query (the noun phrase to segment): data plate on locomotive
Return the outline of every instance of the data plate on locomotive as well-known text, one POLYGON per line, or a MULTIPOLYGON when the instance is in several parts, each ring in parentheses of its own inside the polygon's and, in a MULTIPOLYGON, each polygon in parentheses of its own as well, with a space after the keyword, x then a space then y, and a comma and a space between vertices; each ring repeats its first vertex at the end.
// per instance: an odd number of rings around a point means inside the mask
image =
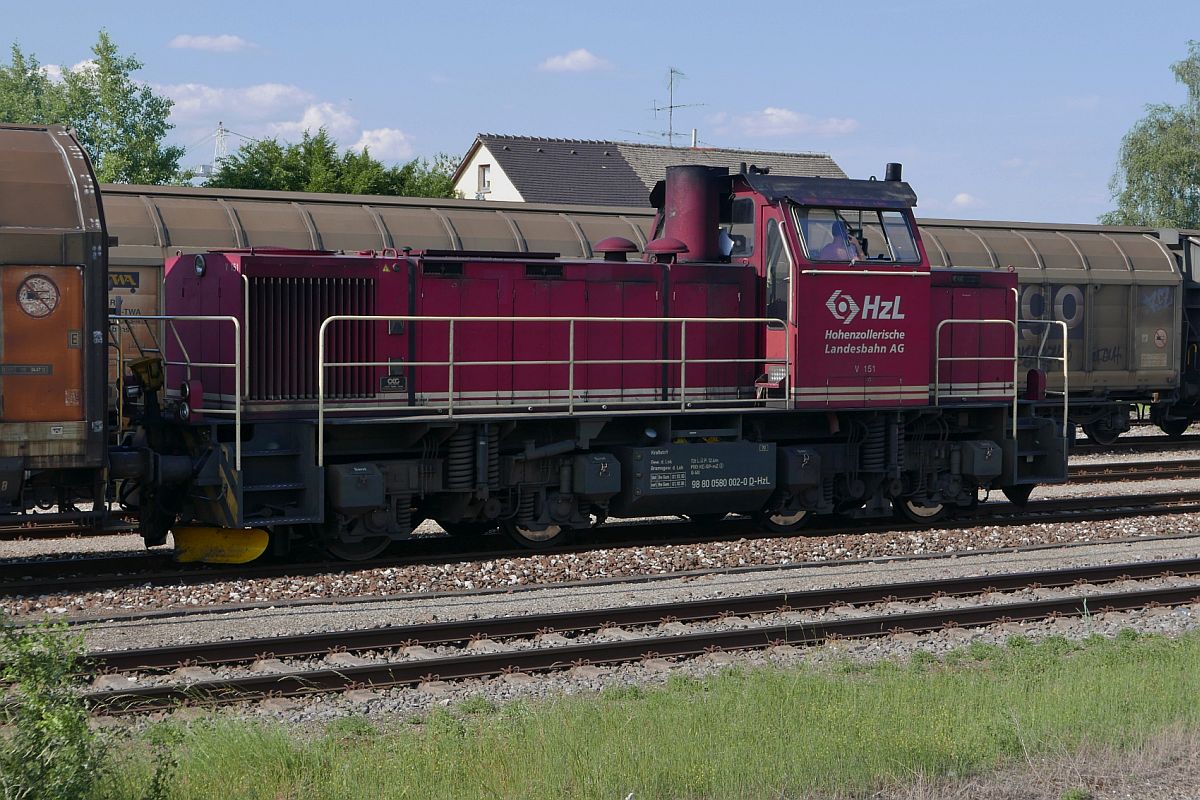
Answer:
POLYGON ((659 514, 691 514, 753 511, 761 507, 774 489, 776 468, 775 444, 770 443, 742 442, 674 444, 651 447, 617 449, 616 453, 621 463, 622 493, 613 499, 613 513, 619 516, 641 516, 659 514))

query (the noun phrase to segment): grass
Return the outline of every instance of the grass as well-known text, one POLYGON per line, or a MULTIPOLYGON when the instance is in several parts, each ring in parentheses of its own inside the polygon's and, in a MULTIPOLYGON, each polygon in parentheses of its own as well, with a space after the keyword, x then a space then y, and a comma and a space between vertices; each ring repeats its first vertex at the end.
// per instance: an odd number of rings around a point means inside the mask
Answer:
MULTIPOLYGON (((971 646, 943 662, 925 655, 903 664, 725 672, 705 681, 675 677, 662 689, 619 688, 591 698, 568 698, 536 704, 470 701, 454 711, 436 710, 419 724, 351 719, 334 723, 318 736, 298 734, 275 725, 225 721, 194 723, 177 737, 179 763, 166 793, 168 797, 315 800, 326 798, 613 798, 778 798, 824 793, 858 793, 909 782, 915 776, 938 778, 970 775, 1044 754, 1095 746, 1134 747, 1168 726, 1200 727, 1200 635, 1172 640, 1126 634, 1114 640, 1095 638, 1080 646, 1055 638, 1036 645, 1016 636, 1006 647, 971 646)), ((135 740, 102 795, 112 800, 143 797, 152 775, 152 750, 135 740)))

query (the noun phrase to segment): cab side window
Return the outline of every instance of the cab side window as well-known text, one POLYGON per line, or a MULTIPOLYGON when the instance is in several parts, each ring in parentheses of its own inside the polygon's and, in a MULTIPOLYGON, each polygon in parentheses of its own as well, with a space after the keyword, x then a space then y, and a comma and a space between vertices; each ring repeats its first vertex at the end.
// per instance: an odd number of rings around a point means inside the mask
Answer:
POLYGON ((755 201, 751 198, 742 198, 733 200, 731 207, 731 219, 728 225, 728 232, 733 244, 730 257, 750 256, 754 251, 755 228, 755 201))
POLYGON ((789 252, 785 245, 781 227, 777 220, 769 220, 766 232, 766 316, 791 322, 788 316, 788 305, 792 262, 789 252))

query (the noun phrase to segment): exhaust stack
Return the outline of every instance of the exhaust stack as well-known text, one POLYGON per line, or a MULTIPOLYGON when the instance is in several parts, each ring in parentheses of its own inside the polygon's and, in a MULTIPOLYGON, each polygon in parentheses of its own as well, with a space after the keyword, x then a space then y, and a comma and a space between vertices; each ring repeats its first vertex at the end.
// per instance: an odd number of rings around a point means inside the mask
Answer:
POLYGON ((679 255, 678 262, 716 261, 720 256, 718 237, 718 178, 728 176, 728 168, 687 165, 668 167, 666 171, 663 237, 677 239, 686 245, 687 252, 679 255))

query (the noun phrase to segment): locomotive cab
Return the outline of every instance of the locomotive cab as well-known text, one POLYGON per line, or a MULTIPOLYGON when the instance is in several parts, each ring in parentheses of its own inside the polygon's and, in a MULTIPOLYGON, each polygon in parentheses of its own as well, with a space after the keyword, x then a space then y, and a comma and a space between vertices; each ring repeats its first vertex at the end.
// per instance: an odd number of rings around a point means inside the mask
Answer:
POLYGON ((804 407, 838 408, 864 405, 917 405, 927 402, 930 389, 929 332, 930 272, 912 214, 916 194, 900 178, 899 165, 889 165, 888 180, 876 181, 776 176, 753 168, 729 177, 726 170, 704 167, 672 167, 651 198, 662 209, 659 241, 680 240, 687 251, 674 257, 680 261, 725 261, 753 266, 761 280, 760 314, 771 319, 761 331, 768 368, 758 383, 761 390, 804 407))
POLYGON ((760 281, 761 344, 767 368, 756 384, 761 396, 777 398, 788 408, 821 415, 795 414, 794 441, 829 442, 793 452, 781 447, 780 472, 821 473, 820 486, 781 488, 761 515, 768 526, 785 531, 804 523, 811 513, 845 512, 870 517, 895 509, 910 519, 929 521, 956 507, 973 506, 979 489, 995 488, 1022 503, 1035 483, 1065 480, 1065 426, 1017 400, 1017 298, 1013 273, 932 271, 912 212, 917 198, 896 164, 889 164, 884 181, 777 176, 752 168, 731 176, 706 167, 673 167, 651 197, 660 211, 658 231, 665 241, 679 240, 686 252, 675 258, 753 265, 760 281), (706 216, 714 206, 719 217, 715 248, 706 216))

